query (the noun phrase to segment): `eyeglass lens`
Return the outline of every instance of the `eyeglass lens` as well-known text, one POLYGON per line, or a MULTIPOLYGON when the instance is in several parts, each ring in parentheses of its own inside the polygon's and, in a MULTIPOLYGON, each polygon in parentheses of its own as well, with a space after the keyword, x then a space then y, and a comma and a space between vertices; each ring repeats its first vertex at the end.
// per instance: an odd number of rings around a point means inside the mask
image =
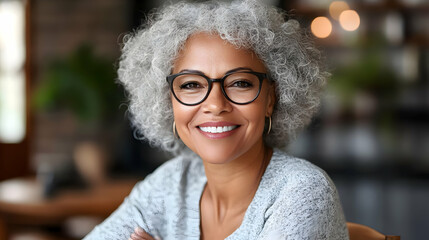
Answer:
MULTIPOLYGON (((252 73, 238 72, 227 76, 224 80, 223 87, 225 93, 233 102, 240 103, 247 103, 253 101, 257 97, 260 87, 260 82, 258 77, 252 73)), ((185 74, 176 77, 173 81, 172 88, 177 98, 182 102, 186 104, 195 104, 203 100, 209 92, 209 83, 207 79, 202 76, 195 74, 185 74)))

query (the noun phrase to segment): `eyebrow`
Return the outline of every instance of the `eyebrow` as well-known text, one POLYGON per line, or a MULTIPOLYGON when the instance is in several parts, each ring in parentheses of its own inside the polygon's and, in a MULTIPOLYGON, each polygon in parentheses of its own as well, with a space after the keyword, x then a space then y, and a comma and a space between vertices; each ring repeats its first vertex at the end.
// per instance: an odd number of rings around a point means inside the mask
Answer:
POLYGON ((203 75, 205 74, 201 71, 190 69, 184 69, 179 72, 180 73, 192 73, 203 74, 203 75))
MULTIPOLYGON (((249 71, 253 71, 253 69, 246 67, 237 67, 239 68, 235 68, 230 70, 225 73, 225 75, 231 73, 240 71, 245 70, 249 71)), ((179 72, 180 73, 194 73, 201 74, 205 75, 205 73, 201 71, 197 70, 189 69, 184 69, 179 72)))

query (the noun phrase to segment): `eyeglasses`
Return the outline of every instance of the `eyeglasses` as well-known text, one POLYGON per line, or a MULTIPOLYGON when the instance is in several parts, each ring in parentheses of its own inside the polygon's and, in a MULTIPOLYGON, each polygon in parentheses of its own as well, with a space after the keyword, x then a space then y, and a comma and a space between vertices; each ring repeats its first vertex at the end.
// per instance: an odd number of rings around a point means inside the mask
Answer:
POLYGON ((219 82, 221 85, 221 89, 224 96, 233 103, 243 105, 253 102, 259 96, 263 80, 267 78, 267 74, 258 72, 240 70, 227 72, 222 78, 212 79, 208 77, 199 71, 188 70, 188 71, 167 76, 167 82, 169 83, 171 91, 176 100, 185 105, 192 106, 197 105, 205 101, 210 93, 214 82, 219 82))

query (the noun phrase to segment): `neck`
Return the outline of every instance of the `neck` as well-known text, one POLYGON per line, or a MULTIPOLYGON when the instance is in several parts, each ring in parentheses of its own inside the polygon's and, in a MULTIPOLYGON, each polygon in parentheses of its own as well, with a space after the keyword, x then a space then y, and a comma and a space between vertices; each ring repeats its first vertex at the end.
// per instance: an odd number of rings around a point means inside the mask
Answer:
POLYGON ((246 211, 248 206, 252 200, 257 190, 259 183, 271 156, 272 150, 261 143, 258 147, 254 147, 249 151, 238 158, 225 164, 212 164, 204 162, 205 171, 207 178, 207 184, 204 191, 208 200, 210 201, 214 211, 220 221, 228 215, 240 214, 246 211))

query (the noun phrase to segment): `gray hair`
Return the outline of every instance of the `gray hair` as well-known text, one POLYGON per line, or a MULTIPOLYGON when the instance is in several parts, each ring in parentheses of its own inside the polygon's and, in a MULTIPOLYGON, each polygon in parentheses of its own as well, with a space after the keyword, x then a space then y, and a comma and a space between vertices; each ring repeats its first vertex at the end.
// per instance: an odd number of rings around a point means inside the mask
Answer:
POLYGON ((173 135, 172 126, 174 120, 169 88, 165 78, 171 73, 174 61, 189 36, 198 32, 206 32, 219 35, 223 39, 239 48, 252 49, 264 63, 271 79, 275 82, 276 102, 272 118, 272 129, 269 135, 263 136, 267 146, 282 148, 296 135, 298 131, 308 125, 319 106, 321 90, 326 81, 328 74, 321 69, 321 56, 311 40, 300 27, 296 20, 287 20, 287 15, 282 11, 274 7, 268 6, 255 0, 243 0, 230 3, 219 2, 189 3, 180 3, 168 6, 148 17, 147 23, 138 30, 125 36, 118 72, 119 80, 128 92, 130 100, 129 110, 131 114, 131 119, 138 133, 152 145, 177 154, 186 148, 183 143, 173 135))

